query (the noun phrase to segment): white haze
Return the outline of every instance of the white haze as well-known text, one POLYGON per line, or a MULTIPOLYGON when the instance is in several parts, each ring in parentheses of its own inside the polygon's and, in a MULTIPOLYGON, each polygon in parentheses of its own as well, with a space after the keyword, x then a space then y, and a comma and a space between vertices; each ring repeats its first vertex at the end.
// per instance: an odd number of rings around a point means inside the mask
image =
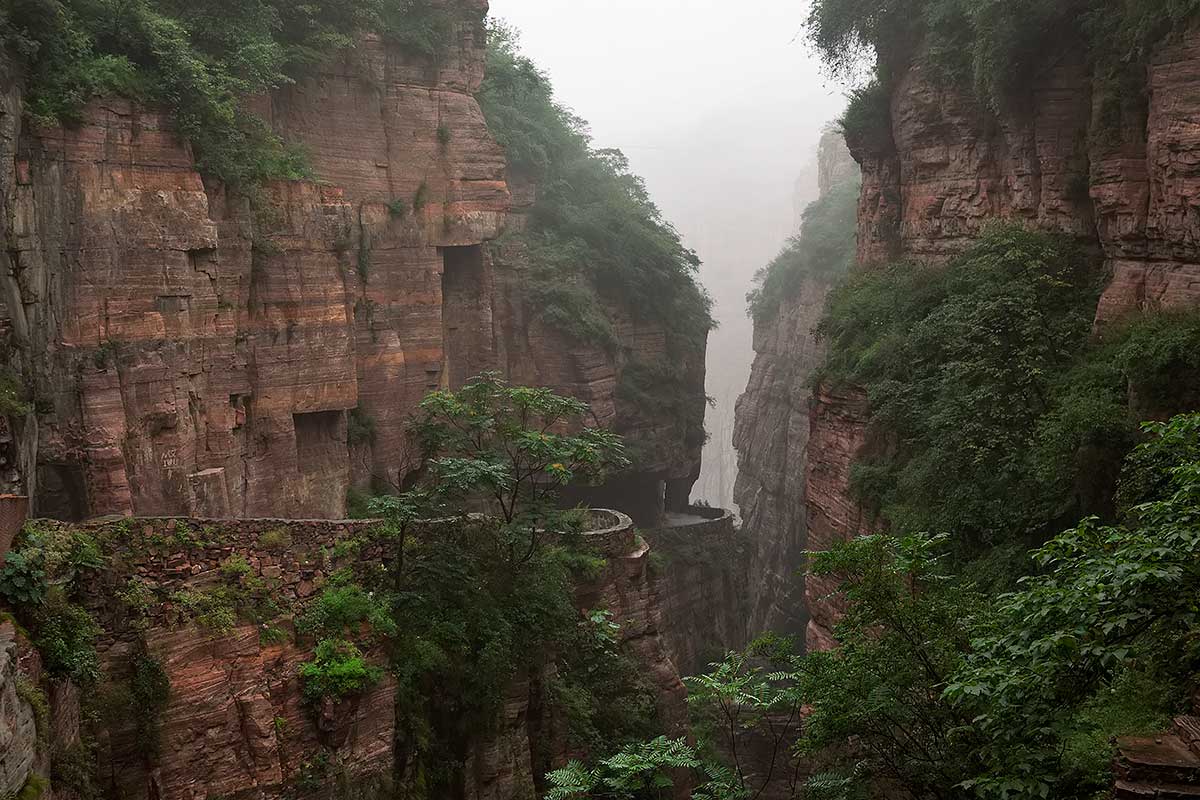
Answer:
POLYGON ((510 0, 491 0, 491 14, 519 30, 523 52, 549 74, 561 102, 589 121, 597 146, 623 149, 660 208, 704 261, 701 277, 716 302, 714 313, 721 326, 709 339, 708 392, 718 404, 709 412, 707 426, 713 438, 705 452, 705 468, 693 496, 728 507, 736 467, 731 444, 733 404, 746 385, 753 356, 751 323, 746 319, 744 298, 756 270, 769 261, 794 229, 796 193, 804 203, 815 195, 814 156, 821 130, 846 104, 842 90, 827 80, 803 39, 802 25, 809 4, 803 0, 510 0))

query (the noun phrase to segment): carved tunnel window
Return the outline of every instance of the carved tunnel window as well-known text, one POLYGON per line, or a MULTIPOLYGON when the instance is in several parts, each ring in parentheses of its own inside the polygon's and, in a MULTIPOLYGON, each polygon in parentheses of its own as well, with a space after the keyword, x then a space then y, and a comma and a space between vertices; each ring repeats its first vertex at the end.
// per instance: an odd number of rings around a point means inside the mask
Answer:
POLYGON ((458 389, 471 377, 494 366, 494 358, 490 296, 487 285, 481 245, 442 248, 443 265, 442 284, 442 309, 444 348, 443 379, 451 389, 458 389))
POLYGON ((338 410, 293 414, 296 441, 297 467, 300 473, 321 473, 327 471, 330 465, 339 463, 345 459, 346 441, 345 412, 338 410))
POLYGON ((81 521, 88 516, 89 506, 85 479, 82 466, 77 464, 40 464, 37 470, 37 488, 34 512, 35 516, 73 522, 81 521))
POLYGON ((584 505, 618 510, 629 515, 638 525, 649 528, 658 527, 662 522, 665 512, 666 482, 663 476, 652 473, 628 473, 612 478, 600 486, 571 485, 565 488, 560 496, 566 508, 584 505))

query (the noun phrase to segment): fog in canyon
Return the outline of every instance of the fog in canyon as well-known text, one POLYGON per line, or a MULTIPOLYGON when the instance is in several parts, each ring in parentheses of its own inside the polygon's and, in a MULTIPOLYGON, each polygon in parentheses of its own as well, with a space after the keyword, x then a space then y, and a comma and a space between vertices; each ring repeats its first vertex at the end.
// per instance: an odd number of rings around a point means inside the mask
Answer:
POLYGON ((719 0, 576 0, 567 13, 559 0, 492 0, 491 14, 519 31, 523 51, 551 76, 559 101, 590 122, 596 145, 624 150, 635 173, 643 176, 653 199, 703 261, 701 280, 713 297, 719 327, 709 338, 707 392, 716 401, 706 420, 710 438, 693 498, 731 508, 736 459, 731 441, 735 401, 746 385, 753 356, 751 320, 747 319, 745 297, 756 271, 770 260, 796 228, 798 214, 816 195, 815 153, 822 128, 845 107, 844 88, 827 79, 804 41, 802 28, 809 4, 748 0, 734 9, 719 0))

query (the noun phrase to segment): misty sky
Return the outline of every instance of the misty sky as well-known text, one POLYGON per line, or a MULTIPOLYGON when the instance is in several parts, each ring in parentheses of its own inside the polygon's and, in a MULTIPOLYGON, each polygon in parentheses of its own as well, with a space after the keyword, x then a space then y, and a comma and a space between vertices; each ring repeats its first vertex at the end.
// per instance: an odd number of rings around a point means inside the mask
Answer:
MULTIPOLYGON (((845 105, 843 89, 827 80, 803 39, 802 24, 809 3, 802 0, 589 0, 491 0, 491 14, 520 30, 522 50, 550 75, 560 101, 590 122, 597 146, 622 148, 661 208, 705 262, 701 278, 717 302, 716 315, 722 326, 710 339, 709 391, 722 405, 709 419, 709 431, 722 439, 723 418, 732 419, 731 402, 744 388, 752 356, 751 327, 744 313, 744 297, 755 271, 775 255, 794 226, 793 196, 798 178, 813 182, 811 167, 821 130, 845 105)), ((710 468, 698 486, 696 496, 724 502, 717 475, 710 468)), ((718 452, 705 453, 714 468, 718 452)))

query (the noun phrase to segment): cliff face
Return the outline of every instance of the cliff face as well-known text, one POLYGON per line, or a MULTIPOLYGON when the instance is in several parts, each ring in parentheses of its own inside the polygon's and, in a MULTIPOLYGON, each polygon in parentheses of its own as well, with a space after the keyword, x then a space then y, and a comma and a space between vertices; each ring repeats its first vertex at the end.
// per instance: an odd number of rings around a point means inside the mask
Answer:
MULTIPOLYGON (((768 320, 756 321, 754 339, 755 358, 749 382, 737 405, 734 445, 738 452, 738 476, 733 495, 743 517, 743 530, 750 553, 747 622, 747 634, 752 637, 769 630, 793 636, 804 632, 808 618, 802 577, 796 574, 803 561, 803 552, 816 544, 809 541, 809 524, 804 501, 807 457, 824 455, 824 448, 812 449, 809 442, 810 375, 822 362, 823 350, 813 332, 823 313, 830 280, 807 277, 793 295, 782 300, 778 313, 768 320)), ((822 195, 852 175, 855 167, 837 134, 827 134, 822 140, 818 158, 818 182, 822 195)))
MULTIPOLYGON (((1073 235, 1102 257, 1111 277, 1095 315, 1099 325, 1135 310, 1192 306, 1200 300, 1195 279, 1200 270, 1200 221, 1195 203, 1199 180, 1200 34, 1193 32, 1158 47, 1145 74, 1145 103, 1109 95, 1085 65, 1082 43, 1068 43, 1048 59, 1027 94, 1000 115, 987 110, 965 91, 941 84, 924 68, 914 65, 899 77, 890 100, 890 130, 866 140, 847 142, 864 172, 859 215, 859 259, 862 269, 898 257, 938 263, 962 251, 991 219, 1007 219, 1073 235)), ((810 413, 809 455, 805 468, 805 504, 813 549, 871 529, 849 492, 849 465, 865 442, 867 405, 862 393, 819 388, 810 413)), ((826 587, 813 585, 808 590, 810 647, 826 647, 837 608, 826 587)))
MULTIPOLYGON (((298 665, 313 658, 313 637, 296 633, 291 617, 302 613, 334 571, 379 556, 366 548, 338 556, 338 545, 366 531, 371 523, 273 520, 209 521, 159 518, 89 525, 85 530, 114 550, 104 571, 90 575, 85 592, 87 608, 103 629, 98 648, 104 678, 85 699, 95 744, 96 788, 119 797, 181 799, 202 796, 281 798, 327 797, 332 787, 368 793, 371 788, 421 780, 396 760, 403 731, 397 731, 396 682, 388 673, 360 695, 315 706, 304 699, 298 665), (272 601, 290 613, 272 623, 216 628, 195 619, 180 598, 211 591, 229 578, 222 570, 232 556, 245 559, 248 580, 268 586, 272 601), (160 664, 170 689, 167 703, 156 716, 158 753, 147 752, 143 726, 151 712, 137 706, 125 682, 140 647, 160 664), (122 592, 133 580, 149 588, 153 597, 135 612, 122 592), (270 637, 263 632, 275 626, 286 635, 270 637)), ((620 626, 621 647, 635 658, 655 693, 663 729, 675 737, 687 733, 686 691, 662 641, 659 582, 649 567, 649 550, 625 516, 615 527, 588 535, 608 562, 603 572, 575 590, 579 609, 607 608, 620 626)), ((532 797, 545 772, 566 762, 567 729, 561 714, 545 701, 549 667, 525 672, 510 683, 494 727, 474 731, 464 750, 462 797, 474 800, 508 800, 532 797)), ((68 682, 49 682, 37 664, 37 654, 6 621, 0 623, 0 790, 18 792, 30 774, 49 776, 51 744, 56 758, 79 739, 80 696, 68 682), (33 696, 45 690, 42 711, 35 712, 33 696)), ((54 791, 70 798, 70 784, 55 783, 54 791)), ((367 653, 368 659, 386 665, 384 653, 367 653)))
MULTIPOLYGON (((429 389, 457 386, 478 371, 499 368, 521 381, 544 384, 594 403, 600 421, 644 440, 673 426, 622 407, 616 392, 623 357, 656 358, 662 331, 632 320, 618 327, 620 357, 586 348, 531 322, 520 293, 520 263, 496 262, 484 249, 511 221, 504 152, 493 140, 474 97, 483 75, 485 1, 449 0, 458 21, 437 60, 408 55, 374 36, 322 68, 315 77, 254 104, 282 138, 305 147, 318 181, 273 184, 253 206, 204 181, 165 115, 118 100, 93 101, 77 129, 28 129, 22 126, 20 81, 5 72, 0 113, 0 206, 7 236, 0 276, 0 351, 33 389, 35 411, 0 432, 0 488, 31 494, 37 515, 75 519, 112 513, 145 515, 335 517, 343 515, 346 491, 379 478, 398 484, 413 465, 403 423, 429 389), (372 421, 371 437, 348 437, 349 424, 372 421)), ((659 456, 646 468, 658 481, 690 484, 698 470, 699 447, 673 434, 653 445, 659 456)), ((703 353, 686 365, 696 379, 695 415, 703 415, 703 353)))

